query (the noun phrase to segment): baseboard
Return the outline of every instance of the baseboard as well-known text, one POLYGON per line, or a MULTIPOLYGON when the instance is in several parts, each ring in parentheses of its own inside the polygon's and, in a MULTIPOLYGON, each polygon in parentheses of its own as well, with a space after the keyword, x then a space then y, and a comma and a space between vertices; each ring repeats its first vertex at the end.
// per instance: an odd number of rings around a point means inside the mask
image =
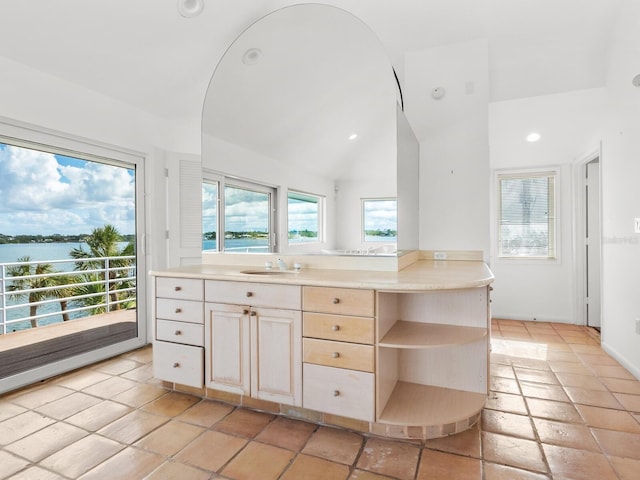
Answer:
POLYGON ((636 379, 640 380, 640 368, 632 363, 623 355, 606 343, 602 341, 601 346, 603 350, 617 361, 631 373, 636 379))

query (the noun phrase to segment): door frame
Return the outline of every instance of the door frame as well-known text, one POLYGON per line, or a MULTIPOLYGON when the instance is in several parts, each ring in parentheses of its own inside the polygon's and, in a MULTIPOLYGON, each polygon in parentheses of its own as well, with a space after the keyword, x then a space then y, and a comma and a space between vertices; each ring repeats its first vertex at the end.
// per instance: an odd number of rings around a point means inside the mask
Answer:
MULTIPOLYGON (((574 251, 573 255, 574 265, 574 309, 576 316, 576 323, 587 326, 586 297, 586 283, 587 267, 585 238, 587 209, 585 191, 585 175, 587 164, 597 159, 600 164, 600 175, 598 188, 600 192, 599 201, 597 207, 600 220, 600 238, 602 243, 602 176, 603 164, 601 144, 598 149, 577 159, 573 166, 573 190, 574 204, 573 215, 574 251)), ((602 248, 599 255, 600 259, 600 298, 602 303, 602 248)), ((603 327, 604 321, 601 315, 601 328, 603 327)))

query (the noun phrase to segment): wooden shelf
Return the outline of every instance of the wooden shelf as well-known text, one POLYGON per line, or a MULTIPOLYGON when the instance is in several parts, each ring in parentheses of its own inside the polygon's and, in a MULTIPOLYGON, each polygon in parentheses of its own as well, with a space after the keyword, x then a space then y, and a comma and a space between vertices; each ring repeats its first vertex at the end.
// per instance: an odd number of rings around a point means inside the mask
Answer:
POLYGON ((398 381, 378 421, 380 423, 408 426, 424 426, 429 427, 446 425, 467 419, 480 412, 483 408, 487 399, 487 395, 480 393, 463 391, 398 381))
POLYGON ((401 321, 397 321, 378 344, 381 347, 385 347, 411 349, 441 347, 456 345, 462 345, 474 342, 487 336, 487 330, 486 328, 427 323, 401 321))

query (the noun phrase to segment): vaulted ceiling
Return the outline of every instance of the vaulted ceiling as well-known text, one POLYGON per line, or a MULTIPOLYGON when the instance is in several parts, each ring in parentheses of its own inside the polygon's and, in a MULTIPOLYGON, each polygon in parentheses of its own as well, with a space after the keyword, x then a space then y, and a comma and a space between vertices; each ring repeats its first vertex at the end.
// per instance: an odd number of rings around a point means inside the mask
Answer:
MULTIPOLYGON (((253 22, 273 10, 300 2, 277 0, 205 0, 205 8, 200 16, 188 19, 178 14, 176 0, 27 0, 3 0, 0 4, 0 55, 165 118, 190 118, 200 115, 207 86, 216 64, 234 38, 253 22)), ((494 101, 604 86, 609 42, 622 0, 325 0, 327 4, 343 8, 361 18, 380 38, 397 70, 401 71, 404 53, 452 43, 485 38, 489 46, 490 101, 494 101)))

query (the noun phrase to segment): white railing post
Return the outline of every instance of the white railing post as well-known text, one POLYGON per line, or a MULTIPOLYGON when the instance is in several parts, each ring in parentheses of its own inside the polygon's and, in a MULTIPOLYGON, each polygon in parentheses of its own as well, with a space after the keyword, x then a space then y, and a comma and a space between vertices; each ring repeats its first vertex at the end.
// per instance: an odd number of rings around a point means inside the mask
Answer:
POLYGON ((0 280, 0 292, 1 300, 0 298, 2 313, 1 319, 0 334, 6 334, 6 323, 7 319, 6 304, 6 298, 5 294, 6 288, 6 266, 2 265, 0 268, 1 279, 0 280))
POLYGON ((104 263, 105 271, 105 292, 106 296, 105 301, 105 308, 106 312, 110 312, 110 275, 109 271, 110 267, 109 258, 105 258, 105 265, 104 263))

